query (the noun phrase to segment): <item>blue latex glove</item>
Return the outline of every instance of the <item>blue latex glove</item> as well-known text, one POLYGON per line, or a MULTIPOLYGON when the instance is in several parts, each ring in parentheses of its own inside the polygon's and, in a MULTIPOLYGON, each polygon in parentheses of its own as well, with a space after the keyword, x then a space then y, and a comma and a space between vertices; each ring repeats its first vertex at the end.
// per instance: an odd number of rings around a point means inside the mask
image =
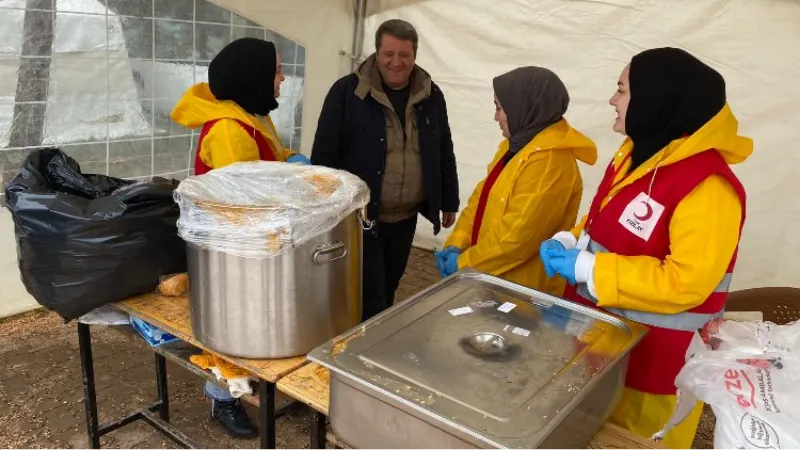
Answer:
POLYGON ((443 277, 450 276, 458 271, 458 257, 460 256, 460 252, 458 253, 449 253, 445 254, 443 266, 443 277))
POLYGON ((440 274, 443 278, 447 276, 446 273, 446 267, 445 267, 447 256, 451 254, 460 255, 462 250, 454 246, 449 246, 439 251, 436 251, 434 254, 436 261, 436 266, 440 274))
POLYGON ((581 251, 579 249, 557 250, 547 249, 548 261, 545 265, 549 265, 551 270, 565 278, 571 285, 576 285, 575 273, 576 263, 581 251))
POLYGON ((449 246, 447 247, 446 247, 437 253, 449 254, 447 253, 454 253, 461 254, 462 250, 457 247, 453 246, 449 246))
POLYGON ((447 254, 442 251, 436 251, 434 254, 436 267, 442 277, 444 278, 444 267, 445 255, 447 254))
POLYGON ((555 239, 550 239, 542 242, 540 246, 540 258, 542 259, 547 274, 550 278, 554 277, 556 273, 550 262, 551 258, 550 254, 555 252, 559 254, 566 250, 562 243, 555 239))
POLYGON ((287 163, 291 163, 303 165, 311 165, 311 162, 308 158, 301 154, 297 153, 298 154, 294 154, 287 159, 287 163))

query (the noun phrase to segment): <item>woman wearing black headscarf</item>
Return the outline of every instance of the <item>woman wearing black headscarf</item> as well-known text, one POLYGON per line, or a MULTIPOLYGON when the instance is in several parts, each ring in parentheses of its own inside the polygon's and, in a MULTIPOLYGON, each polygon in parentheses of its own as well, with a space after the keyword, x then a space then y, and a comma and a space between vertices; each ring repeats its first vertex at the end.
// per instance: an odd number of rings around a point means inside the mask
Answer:
POLYGON ((569 103, 569 95, 562 81, 552 71, 539 67, 522 67, 495 78, 494 85, 496 111, 495 116, 504 137, 488 170, 488 175, 475 189, 442 251, 437 253, 437 264, 443 277, 463 268, 470 267, 527 286, 560 295, 564 287, 563 280, 548 279, 538 255, 539 244, 559 230, 575 222, 583 188, 577 160, 591 165, 596 162, 597 148, 591 140, 570 126, 564 117, 569 103))
MULTIPOLYGON (((728 165, 745 161, 753 151, 752 140, 738 135, 738 123, 726 102, 725 83, 721 75, 687 52, 673 48, 659 48, 637 54, 619 77, 618 90, 609 101, 618 114, 613 129, 627 137, 606 171, 588 214, 578 227, 569 232, 562 232, 543 244, 541 253, 549 275, 559 274, 570 282, 564 297, 647 325, 650 331, 632 352, 622 401, 611 417, 612 422, 648 438, 665 426, 676 403, 675 378, 684 365, 685 353, 695 330, 723 313, 736 258, 741 229, 744 223, 746 192, 728 165)), ((682 424, 665 436, 666 448, 690 448, 702 412, 699 405, 682 424)))
POLYGON ((210 63, 208 71, 209 83, 201 82, 191 87, 183 96, 173 110, 171 116, 173 120, 181 125, 194 129, 202 127, 199 138, 195 160, 195 176, 236 162, 264 160, 308 163, 308 159, 283 147, 269 114, 279 106, 276 100, 280 93, 280 85, 285 80, 279 55, 273 43, 255 38, 241 38, 232 42, 220 51, 210 63))
MULTIPOLYGON (((210 63, 208 73, 209 83, 201 82, 188 89, 170 115, 174 121, 189 128, 201 128, 195 158, 195 176, 236 162, 264 160, 308 164, 308 158, 284 148, 269 115, 278 105, 281 84, 284 80, 280 58, 273 43, 255 38, 242 38, 232 42, 220 51, 210 63)), ((248 417, 239 400, 232 397, 228 389, 207 381, 205 388, 206 395, 212 399, 212 416, 232 437, 251 438, 258 436, 258 430, 248 417)), ((207 353, 193 358, 193 362, 201 361, 203 366, 213 366, 231 378, 246 379, 247 375, 220 359, 207 353)), ((229 383, 237 381, 229 379, 229 383)))

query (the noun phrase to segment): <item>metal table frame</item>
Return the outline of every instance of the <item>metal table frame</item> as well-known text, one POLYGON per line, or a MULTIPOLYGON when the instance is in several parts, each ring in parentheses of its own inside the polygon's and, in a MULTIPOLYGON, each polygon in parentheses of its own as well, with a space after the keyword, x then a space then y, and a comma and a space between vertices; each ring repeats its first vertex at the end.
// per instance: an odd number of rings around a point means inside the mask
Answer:
MULTIPOLYGON (((197 444, 169 423, 170 419, 169 406, 169 396, 167 384, 166 359, 154 349, 157 392, 157 400, 153 405, 123 417, 100 424, 98 416, 90 326, 79 322, 77 325, 87 430, 90 449, 100 449, 100 437, 129 424, 142 420, 179 445, 185 448, 199 448, 197 444)), ((286 408, 276 412, 275 404, 276 394, 274 384, 260 378, 258 383, 259 401, 260 449, 276 449, 276 420, 286 414, 286 408)), ((322 446, 317 448, 325 448, 324 416, 322 416, 323 429, 321 438, 322 446)))
POLYGON ((310 408, 309 424, 310 444, 310 449, 326 449, 327 437, 326 433, 327 425, 327 419, 326 415, 310 408))

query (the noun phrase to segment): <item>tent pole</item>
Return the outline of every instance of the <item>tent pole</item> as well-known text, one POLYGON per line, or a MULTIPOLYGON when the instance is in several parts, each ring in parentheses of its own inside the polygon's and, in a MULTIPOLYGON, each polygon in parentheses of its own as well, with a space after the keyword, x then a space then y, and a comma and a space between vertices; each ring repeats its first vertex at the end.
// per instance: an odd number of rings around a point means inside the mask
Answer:
POLYGON ((352 64, 352 71, 356 70, 359 64, 360 57, 362 53, 363 47, 365 29, 366 5, 367 0, 355 0, 356 4, 354 31, 353 46, 351 54, 352 64))

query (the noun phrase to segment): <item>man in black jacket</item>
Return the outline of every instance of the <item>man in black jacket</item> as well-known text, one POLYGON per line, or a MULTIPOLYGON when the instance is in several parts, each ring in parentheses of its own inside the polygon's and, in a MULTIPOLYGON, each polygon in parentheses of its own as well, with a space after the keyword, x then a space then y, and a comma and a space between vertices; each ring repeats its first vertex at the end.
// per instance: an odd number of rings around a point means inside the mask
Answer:
POLYGON ((433 223, 434 234, 453 225, 459 206, 458 179, 444 95, 429 74, 415 64, 419 36, 413 26, 405 21, 394 19, 383 23, 376 32, 376 53, 369 57, 354 74, 343 77, 332 86, 323 104, 311 156, 312 163, 348 171, 362 178, 371 189, 371 200, 367 211, 369 219, 377 219, 375 227, 364 233, 363 264, 363 321, 392 306, 396 290, 407 265, 419 213, 433 223))

